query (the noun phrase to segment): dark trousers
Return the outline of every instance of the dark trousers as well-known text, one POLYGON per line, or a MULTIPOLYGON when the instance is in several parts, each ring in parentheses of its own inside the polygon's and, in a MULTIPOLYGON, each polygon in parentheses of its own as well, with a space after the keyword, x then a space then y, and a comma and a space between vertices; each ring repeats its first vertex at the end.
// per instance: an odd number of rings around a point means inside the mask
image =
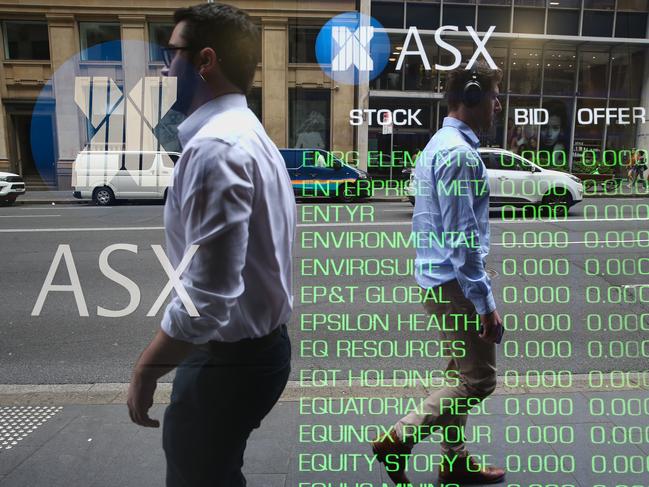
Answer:
POLYGON ((173 385, 170 403, 165 412, 163 427, 163 445, 167 462, 167 487, 225 487, 246 486, 246 481, 241 471, 246 443, 251 431, 259 427, 261 421, 277 402, 288 381, 290 366, 291 347, 285 324, 279 331, 260 344, 253 340, 247 340, 233 344, 218 344, 217 349, 196 351, 179 365, 173 385))

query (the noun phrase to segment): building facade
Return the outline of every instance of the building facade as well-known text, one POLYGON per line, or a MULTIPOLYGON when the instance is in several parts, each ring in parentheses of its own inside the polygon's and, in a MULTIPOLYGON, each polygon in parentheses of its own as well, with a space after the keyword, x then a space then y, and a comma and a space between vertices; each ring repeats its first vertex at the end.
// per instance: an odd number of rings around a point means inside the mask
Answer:
MULTIPOLYGON (((648 0, 371 0, 371 13, 389 32, 394 52, 384 73, 370 84, 369 108, 409 108, 422 110, 422 125, 394 129, 393 146, 395 151, 418 151, 441 125, 447 109, 443 96, 445 72, 434 69, 434 64, 451 65, 452 54, 434 43, 434 31, 445 24, 459 26, 459 32, 443 37, 461 52, 463 60, 468 60, 477 48, 464 27, 469 25, 481 34, 496 26, 487 44, 488 52, 504 74, 501 92, 503 110, 493 130, 481 136, 482 144, 523 152, 530 158, 549 155, 555 167, 576 172, 589 171, 597 161, 609 167, 614 166, 612 158, 625 158, 625 149, 649 149, 649 125, 640 123, 589 123, 583 108, 608 108, 643 107, 649 115, 648 0), (417 27, 431 67, 428 71, 418 56, 409 56, 400 71, 395 67, 409 28, 417 27), (545 125, 517 122, 514 116, 517 108, 546 108, 550 118, 545 125)), ((379 126, 369 127, 368 150, 389 150, 390 137, 382 134, 379 126)))
MULTIPOLYGON (((2 0, 0 4, 1 35, 0 42, 0 169, 18 173, 25 177, 28 187, 70 188, 72 164, 78 152, 88 146, 101 124, 89 119, 80 107, 73 88, 77 77, 101 77, 114 82, 113 93, 127 94, 142 78, 158 76, 163 66, 160 46, 164 46, 171 31, 173 10, 196 3, 144 0, 133 2, 121 0, 73 2, 62 0, 10 2, 2 0)), ((307 145, 329 149, 351 150, 354 145, 354 134, 349 125, 349 110, 354 105, 355 87, 337 85, 325 76, 315 61, 313 50, 309 49, 323 23, 339 13, 355 9, 355 0, 230 0, 233 4, 248 11, 261 29, 262 53, 249 103, 278 147, 307 145)), ((178 123, 178 114, 170 113, 167 122, 178 123)), ((164 129, 158 138, 165 140, 164 129)), ((114 111, 116 119, 124 115, 114 111)))
MULTIPOLYGON (((481 136, 482 144, 507 148, 533 159, 551 160, 555 168, 587 173, 604 160, 609 170, 632 148, 649 149, 649 125, 632 121, 628 123, 583 123, 583 109, 620 109, 642 107, 649 113, 648 0, 230 0, 250 13, 261 29, 262 55, 248 103, 279 147, 325 148, 355 155, 347 159, 359 163, 377 173, 375 153, 387 154, 387 164, 398 165, 412 159, 440 126, 447 110, 444 94, 445 73, 434 66, 451 64, 452 54, 435 43, 435 31, 446 24, 460 27, 458 31, 445 34, 443 39, 457 48, 466 61, 477 48, 465 27, 471 26, 480 34, 495 26, 486 48, 504 74, 501 92, 502 111, 493 130, 481 136), (377 19, 388 33, 393 51, 386 68, 378 78, 353 86, 331 81, 318 65, 315 53, 316 38, 325 22, 339 13, 358 10, 377 19), (377 123, 350 126, 351 108, 418 110, 420 124, 398 127, 388 136, 377 123), (431 69, 427 69, 420 56, 408 56, 400 70, 396 65, 404 46, 409 27, 417 27, 431 69), (544 108, 548 114, 547 124, 539 125, 515 119, 516 109, 544 108)), ((167 43, 174 9, 195 2, 91 0, 80 5, 66 0, 0 2, 0 169, 23 174, 30 188, 70 189, 73 160, 106 127, 82 110, 75 88, 75 79, 98 77, 115 82, 113 91, 126 97, 142 78, 158 76, 163 65, 160 47, 167 43)), ((171 110, 156 128, 157 139, 167 151, 176 149, 173 127, 183 119, 171 110)), ((124 120, 112 124, 113 132, 124 125, 124 120)), ((117 108, 112 115, 127 118, 117 108)))

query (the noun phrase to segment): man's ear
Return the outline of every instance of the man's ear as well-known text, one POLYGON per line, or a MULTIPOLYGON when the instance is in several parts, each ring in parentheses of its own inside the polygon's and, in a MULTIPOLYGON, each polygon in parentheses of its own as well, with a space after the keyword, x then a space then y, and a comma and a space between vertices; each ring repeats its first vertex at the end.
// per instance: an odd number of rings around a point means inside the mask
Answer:
POLYGON ((198 71, 204 78, 211 74, 217 69, 218 61, 216 53, 211 47, 205 47, 198 52, 198 71))

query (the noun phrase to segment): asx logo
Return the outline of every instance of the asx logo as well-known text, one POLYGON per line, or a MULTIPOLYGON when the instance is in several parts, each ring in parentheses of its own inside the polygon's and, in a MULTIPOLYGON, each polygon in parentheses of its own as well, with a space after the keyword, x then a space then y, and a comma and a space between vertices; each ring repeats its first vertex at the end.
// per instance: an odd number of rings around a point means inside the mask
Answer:
POLYGON ((379 76, 386 66, 389 60, 391 46, 389 38, 383 27, 376 19, 357 12, 347 12, 336 16, 328 21, 320 31, 316 40, 316 58, 322 69, 331 79, 344 84, 358 84, 362 81, 361 77, 366 75, 370 81, 379 76))
POLYGON ((160 152, 162 166, 173 170, 173 162, 169 153, 165 151, 158 137, 164 132, 158 129, 161 121, 171 110, 177 98, 177 77, 143 77, 127 93, 110 78, 105 76, 77 76, 75 80, 74 101, 89 123, 89 143, 73 163, 72 174, 72 186, 110 185, 114 178, 126 171, 135 185, 143 187, 154 187, 161 184, 159 177, 148 177, 144 171, 152 171, 154 167, 142 167, 143 162, 138 155, 147 152, 160 152), (88 154, 94 151, 104 152, 105 156, 100 159, 93 159, 88 154), (94 164, 97 160, 102 160, 100 172, 94 164), (122 154, 118 156, 110 153, 117 150, 122 154))
MULTIPOLYGON (((375 79, 382 73, 389 61, 396 61, 395 71, 400 71, 408 57, 418 58, 426 71, 432 69, 417 27, 409 27, 403 46, 396 48, 400 51, 398 59, 391 58, 391 44, 388 36, 383 27, 376 19, 357 12, 348 12, 330 19, 321 30, 316 40, 316 57, 322 69, 331 79, 344 84, 358 84, 375 79)), ((472 26, 466 26, 466 30, 475 44, 475 49, 465 68, 470 70, 481 55, 492 70, 497 68, 486 47, 487 41, 495 30, 495 26, 490 26, 481 38, 472 26)), ((447 42, 441 37, 450 31, 458 32, 458 26, 446 25, 435 29, 434 42, 441 49, 449 52, 453 57, 452 63, 447 65, 435 64, 434 69, 441 71, 449 71, 460 65, 462 61, 461 51, 447 42)))
POLYGON ((332 30, 332 37, 339 50, 332 62, 332 71, 346 71, 353 64, 358 70, 365 71, 372 71, 374 66, 372 58, 370 54, 369 44, 374 35, 374 27, 370 26, 360 26, 354 31, 345 26, 334 26, 332 30))

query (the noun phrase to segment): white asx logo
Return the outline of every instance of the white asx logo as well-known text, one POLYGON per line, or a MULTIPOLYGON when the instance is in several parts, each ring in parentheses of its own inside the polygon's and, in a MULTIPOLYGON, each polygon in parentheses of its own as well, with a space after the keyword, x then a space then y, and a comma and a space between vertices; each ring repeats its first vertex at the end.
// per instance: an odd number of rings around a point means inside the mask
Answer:
POLYGON ((340 48, 337 54, 332 61, 332 71, 346 71, 353 64, 359 71, 372 71, 374 68, 374 63, 370 53, 370 42, 374 35, 374 26, 360 26, 354 31, 344 26, 334 26, 332 29, 332 42, 340 48))
MULTIPOLYGON (((100 151, 105 153, 103 168, 104 185, 118 175, 124 168, 137 186, 146 187, 157 186, 161 183, 158 177, 147 177, 142 170, 150 170, 138 154, 149 152, 160 152, 163 166, 172 169, 173 165, 172 159, 162 148, 155 130, 161 120, 171 109, 177 98, 177 77, 143 77, 126 93, 111 78, 104 76, 80 76, 75 78, 75 94, 74 101, 93 127, 94 131, 86 148, 74 162, 72 174, 72 186, 90 186, 92 172, 89 168, 91 164, 90 151, 100 151), (115 150, 121 151, 122 155, 117 155, 115 150)), ((152 157, 147 163, 155 164, 152 157)))

